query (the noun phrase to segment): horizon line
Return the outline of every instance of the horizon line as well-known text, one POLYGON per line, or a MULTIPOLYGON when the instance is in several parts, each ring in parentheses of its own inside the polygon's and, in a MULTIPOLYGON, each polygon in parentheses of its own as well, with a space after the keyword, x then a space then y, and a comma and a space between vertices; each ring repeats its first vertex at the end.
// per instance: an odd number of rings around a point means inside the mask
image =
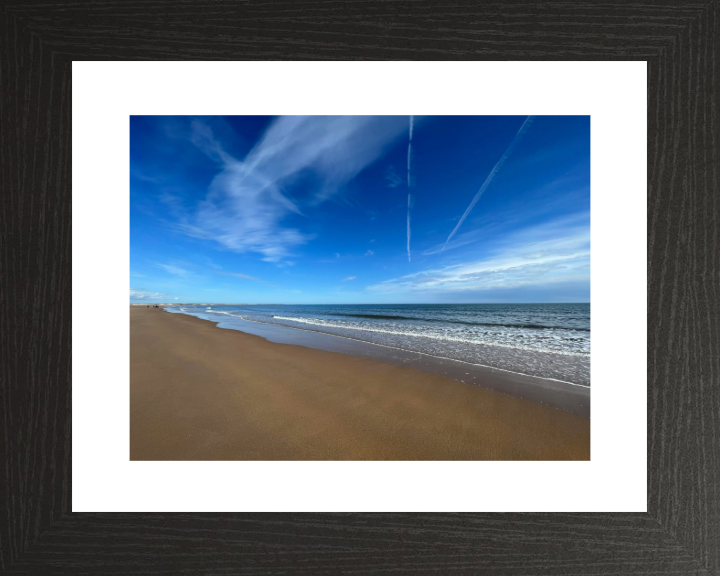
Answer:
POLYGON ((481 304, 591 304, 591 301, 565 302, 549 302, 545 301, 531 302, 518 302, 504 301, 500 302, 495 301, 491 302, 401 302, 351 303, 350 302, 321 304, 315 303, 276 303, 218 302, 131 302, 129 304, 138 305, 162 304, 165 305, 242 305, 251 306, 264 305, 268 306, 273 305, 366 305, 370 306, 375 305, 458 305, 481 304))

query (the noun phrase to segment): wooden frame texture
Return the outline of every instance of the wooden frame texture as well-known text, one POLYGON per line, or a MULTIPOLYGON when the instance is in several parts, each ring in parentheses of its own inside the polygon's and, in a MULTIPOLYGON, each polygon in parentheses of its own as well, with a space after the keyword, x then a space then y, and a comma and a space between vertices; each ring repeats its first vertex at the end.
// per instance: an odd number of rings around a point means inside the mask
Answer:
POLYGON ((720 2, 618 1, 397 2, 188 0, 23 2, 10 0, 0 4, 0 253, 2 257, 0 279, 0 572, 7 574, 299 574, 450 573, 518 575, 720 574, 720 93, 720 2), (76 60, 146 60, 402 59, 467 60, 644 60, 648 68, 648 513, 632 514, 71 514, 71 61, 76 60))

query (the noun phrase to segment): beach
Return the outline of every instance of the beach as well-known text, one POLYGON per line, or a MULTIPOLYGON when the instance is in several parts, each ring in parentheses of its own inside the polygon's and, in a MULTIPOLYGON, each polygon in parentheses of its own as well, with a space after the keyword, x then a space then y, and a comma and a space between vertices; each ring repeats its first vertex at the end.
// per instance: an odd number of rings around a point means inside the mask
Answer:
POLYGON ((276 342, 237 330, 218 329, 213 322, 182 314, 170 314, 160 308, 130 307, 130 460, 588 460, 590 456, 590 419, 572 413, 498 392, 497 381, 486 387, 468 384, 434 373, 371 358, 276 342))

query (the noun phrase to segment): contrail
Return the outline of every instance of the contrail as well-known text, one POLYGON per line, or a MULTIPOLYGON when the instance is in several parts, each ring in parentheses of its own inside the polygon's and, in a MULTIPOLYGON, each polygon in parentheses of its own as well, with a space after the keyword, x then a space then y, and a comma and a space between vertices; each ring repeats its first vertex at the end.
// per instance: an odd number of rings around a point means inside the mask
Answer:
POLYGON ((410 213, 412 206, 414 202, 414 197, 410 194, 408 194, 408 201, 407 224, 407 243, 408 261, 411 262, 410 239, 411 241, 411 217, 410 213))
POLYGON ((411 171, 412 167, 412 142, 414 122, 414 118, 411 114, 409 124, 409 138, 407 158, 407 176, 408 188, 413 187, 415 182, 412 179, 411 171))
POLYGON ((414 187, 414 181, 411 174, 413 154, 411 141, 408 146, 407 163, 407 180, 408 188, 414 187))
POLYGON ((501 158, 496 164, 475 196, 458 223, 449 236, 441 250, 442 252, 447 244, 453 237, 475 205, 483 194, 495 176, 499 171, 520 140, 531 124, 535 116, 528 116, 501 158))
POLYGON ((411 262, 410 240, 411 236, 410 212, 412 207, 412 196, 408 190, 415 185, 411 175, 412 163, 412 140, 413 132, 414 118, 411 114, 409 122, 409 138, 407 158, 407 174, 408 196, 407 223, 407 243, 408 261, 411 262))

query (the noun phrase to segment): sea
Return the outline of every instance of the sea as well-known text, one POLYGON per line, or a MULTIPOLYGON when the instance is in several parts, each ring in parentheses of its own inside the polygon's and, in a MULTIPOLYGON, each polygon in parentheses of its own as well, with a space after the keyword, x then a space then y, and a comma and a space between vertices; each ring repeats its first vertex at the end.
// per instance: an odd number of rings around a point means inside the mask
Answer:
POLYGON ((220 322, 222 326, 242 330, 244 322, 281 326, 293 329, 327 334, 434 357, 586 386, 590 386, 590 304, 406 304, 366 305, 206 305, 174 307, 172 311, 184 313, 220 322))

